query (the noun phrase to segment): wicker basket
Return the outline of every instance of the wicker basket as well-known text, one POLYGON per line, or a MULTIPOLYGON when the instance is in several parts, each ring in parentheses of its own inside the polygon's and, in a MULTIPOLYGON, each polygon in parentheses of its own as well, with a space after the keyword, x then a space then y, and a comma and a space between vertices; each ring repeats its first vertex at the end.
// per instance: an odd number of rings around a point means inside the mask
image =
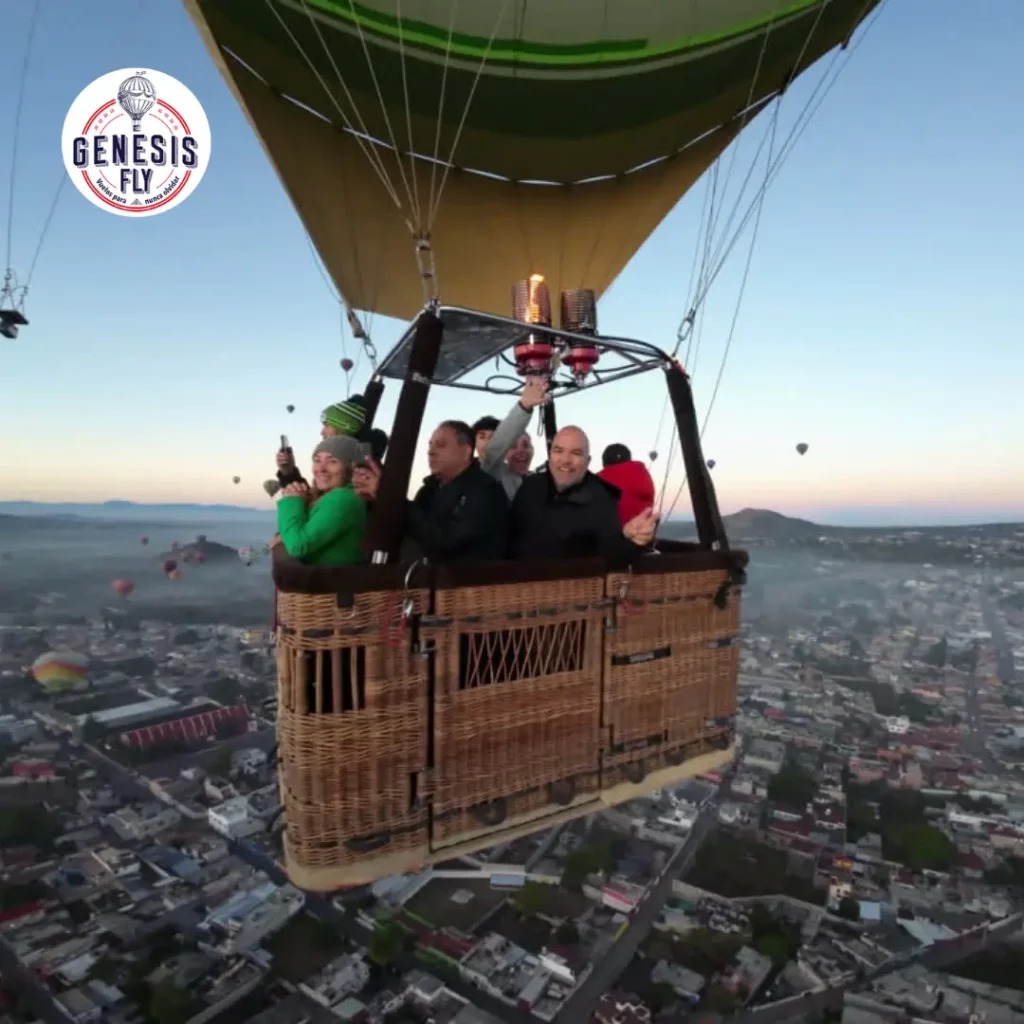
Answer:
POLYGON ((739 597, 720 558, 675 556, 645 560, 635 573, 622 573, 524 578, 523 566, 478 572, 476 581, 342 595, 347 583, 317 578, 318 593, 278 592, 280 782, 286 822, 285 860, 290 879, 302 888, 325 891, 406 872, 553 825, 720 766, 731 758, 732 731, 708 724, 735 714, 738 654, 739 597))

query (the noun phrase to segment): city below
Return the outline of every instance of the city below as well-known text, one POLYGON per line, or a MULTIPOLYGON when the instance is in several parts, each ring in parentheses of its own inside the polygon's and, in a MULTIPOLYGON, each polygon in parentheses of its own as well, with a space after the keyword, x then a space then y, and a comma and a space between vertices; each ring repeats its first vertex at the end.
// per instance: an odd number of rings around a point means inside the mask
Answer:
MULTIPOLYGON (((629 1024, 682 1021, 1008 1024, 1024 1019, 1024 526, 905 530, 838 529, 748 509, 727 519, 734 542, 752 553, 744 601, 735 757, 726 768, 607 811, 412 874, 327 896, 295 889, 284 874, 276 763, 275 659, 267 562, 186 566, 195 590, 148 582, 155 554, 138 546, 139 523, 47 523, 45 517, 0 516, 0 676, 0 1021, 312 1024, 345 1022, 629 1024), (131 600, 109 595, 109 579, 129 573, 141 583, 131 600), (79 549, 73 581, 63 553, 79 549)), ((182 528, 147 524, 154 550, 182 528)))

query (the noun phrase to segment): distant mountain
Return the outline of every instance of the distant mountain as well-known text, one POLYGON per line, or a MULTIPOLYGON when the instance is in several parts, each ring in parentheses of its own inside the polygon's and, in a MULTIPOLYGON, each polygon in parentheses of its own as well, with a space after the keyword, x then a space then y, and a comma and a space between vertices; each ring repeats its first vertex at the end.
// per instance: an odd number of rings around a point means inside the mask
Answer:
POLYGON ((738 512, 722 517, 728 536, 736 539, 753 538, 788 541, 818 536, 830 529, 799 518, 789 517, 770 510, 745 508, 738 512))
POLYGON ((190 519, 230 518, 235 519, 268 519, 273 513, 272 508, 263 509, 222 504, 169 503, 148 504, 121 500, 112 500, 107 502, 87 503, 60 503, 25 501, 0 501, 0 515, 39 516, 58 518, 76 517, 80 518, 121 520, 190 519))

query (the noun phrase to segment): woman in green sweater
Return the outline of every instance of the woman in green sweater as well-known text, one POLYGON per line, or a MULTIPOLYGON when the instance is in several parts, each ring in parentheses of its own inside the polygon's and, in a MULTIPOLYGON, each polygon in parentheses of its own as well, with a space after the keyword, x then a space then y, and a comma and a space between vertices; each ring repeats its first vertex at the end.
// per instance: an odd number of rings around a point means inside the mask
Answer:
POLYGON ((363 446, 352 437, 340 435, 323 439, 314 450, 312 471, 314 492, 304 483, 293 483, 282 489, 277 505, 277 522, 280 541, 287 554, 307 564, 318 565, 352 565, 362 560, 362 545, 367 519, 365 502, 351 488, 352 469, 365 457, 363 446))

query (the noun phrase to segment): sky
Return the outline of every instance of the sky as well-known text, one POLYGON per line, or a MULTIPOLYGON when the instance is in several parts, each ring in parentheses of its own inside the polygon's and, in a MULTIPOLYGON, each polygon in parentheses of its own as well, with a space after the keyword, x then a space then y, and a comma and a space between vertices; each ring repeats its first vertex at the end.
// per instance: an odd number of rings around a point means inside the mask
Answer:
MULTIPOLYGON (((936 523, 1024 518, 1024 286, 1024 206, 1018 198, 1024 163, 1018 99, 1024 92, 1024 5, 1018 0, 986 0, 983 17, 966 17, 960 0, 888 0, 769 188, 728 358, 722 363, 752 234, 742 236, 708 297, 698 351, 687 360, 702 420, 723 369, 704 439, 723 511, 758 506, 835 523, 936 523), (802 459, 793 448, 800 440, 811 447, 802 459)), ((287 432, 302 460, 317 438, 319 410, 346 393, 338 359, 356 351, 299 220, 253 134, 177 0, 135 0, 115 19, 82 17, 79 0, 42 0, 15 163, 13 264, 24 273, 63 171, 59 135, 69 105, 89 81, 119 67, 150 67, 181 79, 204 105, 212 130, 212 161, 195 194, 166 214, 135 221, 95 209, 69 185, 64 189, 27 298, 29 325, 15 343, 0 339, 0 500, 229 502, 267 507, 260 483, 271 474, 279 434, 287 432)), ((704 194, 702 182, 668 215, 600 303, 601 329, 671 346, 685 307, 704 194)), ((665 394, 661 377, 652 375, 579 397, 558 418, 584 426, 597 453, 612 440, 626 442, 640 458, 657 449, 654 478, 664 485, 671 424, 658 431, 665 394)), ((9 0, 0 7, 0 223, 5 224, 16 91, 32 2, 9 0)), ((424 422, 505 413, 507 398, 434 389, 424 422)), ((724 207, 728 210, 769 122, 762 115, 740 139, 724 207)), ((796 122, 828 59, 790 88, 779 111, 780 134, 796 122)), ((669 468, 663 511, 689 515, 686 495, 673 506, 683 475, 677 458, 669 468)), ((377 317, 371 324, 376 347, 385 352, 405 325, 377 317)), ((389 427, 399 386, 390 383, 377 423, 389 427)), ((365 359, 353 389, 365 386, 365 359)))

